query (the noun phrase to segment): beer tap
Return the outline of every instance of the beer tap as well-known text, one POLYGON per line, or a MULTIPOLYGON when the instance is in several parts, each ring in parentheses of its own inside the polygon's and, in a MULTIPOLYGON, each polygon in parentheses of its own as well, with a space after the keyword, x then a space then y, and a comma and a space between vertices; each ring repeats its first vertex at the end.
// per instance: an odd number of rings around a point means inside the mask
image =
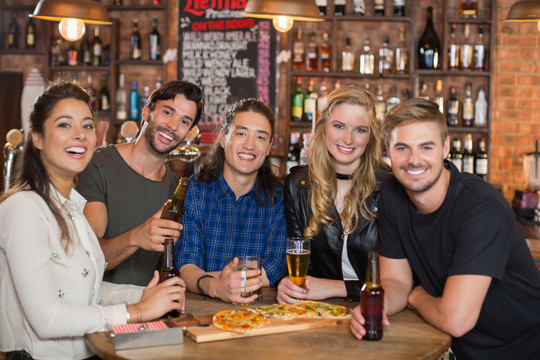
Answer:
POLYGON ((167 158, 167 162, 180 160, 181 161, 188 163, 194 162, 196 160, 200 157, 200 151, 198 147, 191 144, 194 139, 198 136, 199 130, 197 126, 194 126, 185 137, 186 144, 175 149, 170 152, 167 158))
POLYGON ((22 152, 23 148, 22 141, 23 143, 23 135, 22 130, 16 129, 11 129, 6 136, 6 143, 3 148, 4 158, 4 192, 8 191, 10 187, 10 181, 12 177, 15 159, 18 154, 22 152))

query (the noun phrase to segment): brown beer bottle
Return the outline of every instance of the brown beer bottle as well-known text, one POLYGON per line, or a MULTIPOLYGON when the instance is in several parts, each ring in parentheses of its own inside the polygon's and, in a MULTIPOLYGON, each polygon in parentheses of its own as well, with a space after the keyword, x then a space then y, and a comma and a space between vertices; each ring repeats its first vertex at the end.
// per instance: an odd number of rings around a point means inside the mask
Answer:
POLYGON ((185 210, 184 207, 184 203, 190 182, 189 178, 185 177, 182 177, 179 182, 172 199, 168 199, 164 206, 161 216, 162 219, 172 220, 177 222, 181 222, 185 210))
MULTIPOLYGON (((163 264, 161 268, 159 273, 160 279, 160 283, 170 278, 175 276, 179 276, 179 272, 175 265, 174 246, 175 248, 174 239, 172 238, 167 238, 164 243, 165 249, 163 255, 163 264)), ((172 310, 163 316, 165 318, 169 316, 175 318, 180 316, 180 312, 177 310, 172 310)))
POLYGON ((384 291, 380 283, 378 260, 378 253, 372 250, 369 254, 368 265, 365 283, 362 288, 361 299, 361 308, 362 314, 365 320, 365 325, 366 335, 362 338, 365 340, 380 340, 383 335, 383 329, 382 320, 384 300, 384 291))

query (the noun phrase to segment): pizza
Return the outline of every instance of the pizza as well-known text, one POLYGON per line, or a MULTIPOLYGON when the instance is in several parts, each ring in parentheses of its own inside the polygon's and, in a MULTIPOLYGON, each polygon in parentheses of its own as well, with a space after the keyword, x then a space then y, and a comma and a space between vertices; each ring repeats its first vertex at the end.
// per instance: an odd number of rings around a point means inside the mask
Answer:
POLYGON ((213 320, 213 324, 218 328, 243 334, 248 332, 253 329, 258 328, 269 322, 270 319, 278 319, 289 320, 297 318, 324 319, 347 319, 351 317, 351 310, 345 307, 316 301, 302 301, 295 304, 281 304, 265 305, 254 308, 246 308, 222 311, 214 315, 213 320))
POLYGON ((263 315, 258 311, 252 308, 242 308, 244 309, 225 310, 218 313, 213 316, 213 325, 223 330, 232 331, 239 333, 246 333, 255 328, 260 327, 269 321, 268 318, 263 315))
POLYGON ((306 312, 305 317, 310 318, 321 318, 342 319, 346 319, 352 317, 350 310, 345 307, 339 305, 335 305, 322 302, 314 301, 302 301, 293 305, 295 305, 304 308, 306 312))

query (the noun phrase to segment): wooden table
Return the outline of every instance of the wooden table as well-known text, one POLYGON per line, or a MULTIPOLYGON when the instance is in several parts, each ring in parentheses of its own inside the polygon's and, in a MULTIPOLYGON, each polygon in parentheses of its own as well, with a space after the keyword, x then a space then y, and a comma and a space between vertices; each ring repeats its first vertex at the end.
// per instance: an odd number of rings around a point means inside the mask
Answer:
MULTIPOLYGON (((203 343, 196 343, 185 335, 183 344, 122 350, 115 352, 113 344, 105 331, 86 335, 86 343, 96 354, 106 360, 129 359, 165 360, 170 359, 210 359, 214 358, 227 359, 303 359, 360 359, 364 360, 375 359, 426 359, 433 360, 449 348, 451 340, 450 336, 434 328, 422 320, 417 313, 407 309, 389 318, 392 325, 385 328, 382 341, 359 341, 352 336, 347 325, 335 326, 277 334, 203 343)), ((238 306, 193 294, 187 293, 186 311, 196 316, 212 314, 222 310, 234 308, 238 306)), ((275 288, 265 288, 263 292, 263 304, 275 304, 275 288)), ((359 303, 350 303, 340 299, 332 299, 327 302, 350 307, 355 306, 359 303)))

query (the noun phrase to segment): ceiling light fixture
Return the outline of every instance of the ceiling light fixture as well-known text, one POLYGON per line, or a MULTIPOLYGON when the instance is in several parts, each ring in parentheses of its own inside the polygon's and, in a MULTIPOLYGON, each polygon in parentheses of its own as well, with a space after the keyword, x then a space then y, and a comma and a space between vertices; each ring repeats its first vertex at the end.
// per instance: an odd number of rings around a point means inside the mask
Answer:
POLYGON ((59 21, 59 30, 62 37, 69 41, 77 41, 85 34, 85 24, 109 25, 113 23, 108 18, 106 8, 99 2, 87 0, 40 0, 31 16, 35 18, 51 21, 59 21))
POLYGON ((513 4, 510 9, 507 18, 502 21, 506 22, 537 22, 538 29, 540 32, 540 0, 520 0, 513 4))
POLYGON ((291 29, 295 21, 325 21, 319 14, 319 9, 313 0, 249 0, 246 5, 243 15, 248 17, 268 19, 272 19, 274 27, 281 32, 286 32, 291 29))

